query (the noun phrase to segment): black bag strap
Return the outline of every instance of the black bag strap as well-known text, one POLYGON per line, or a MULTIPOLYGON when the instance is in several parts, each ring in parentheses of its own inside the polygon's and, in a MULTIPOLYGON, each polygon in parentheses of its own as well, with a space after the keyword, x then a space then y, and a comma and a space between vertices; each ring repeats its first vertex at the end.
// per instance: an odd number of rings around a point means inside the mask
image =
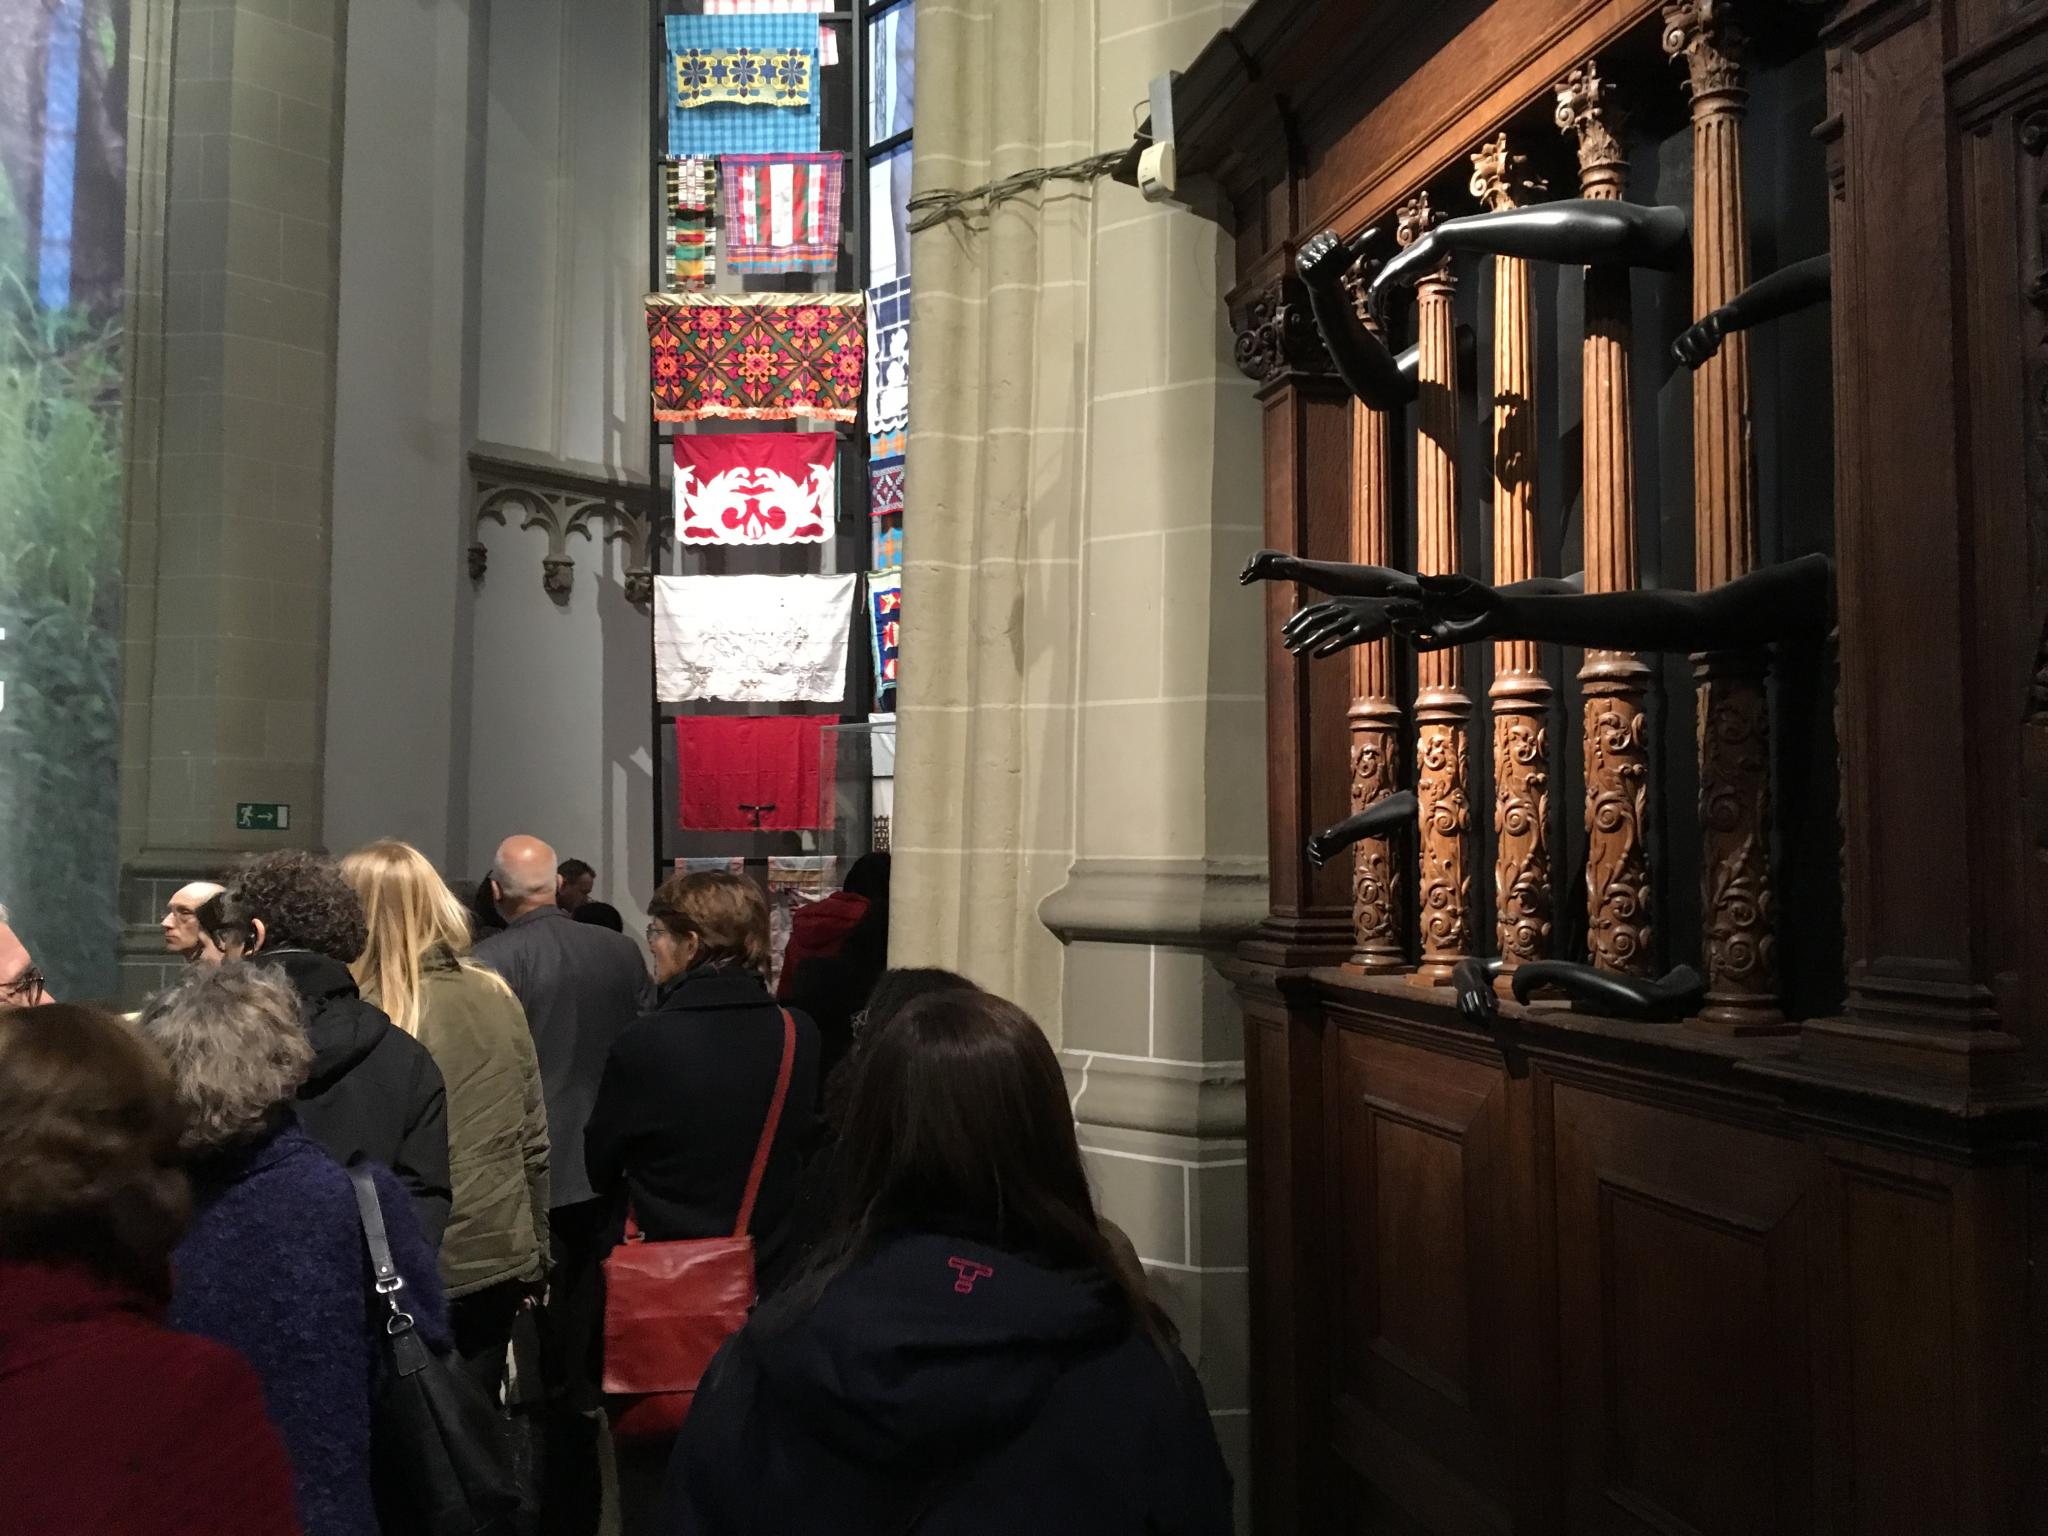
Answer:
POLYGON ((425 1366, 428 1357, 415 1332, 415 1318, 402 1307, 398 1296, 405 1286, 390 1249, 384 1219, 374 1177, 368 1168, 356 1164, 347 1170, 354 1191, 360 1222, 370 1257, 375 1290, 388 1304, 390 1315, 385 1321, 384 1330, 391 1343, 399 1374, 409 1375, 425 1366))

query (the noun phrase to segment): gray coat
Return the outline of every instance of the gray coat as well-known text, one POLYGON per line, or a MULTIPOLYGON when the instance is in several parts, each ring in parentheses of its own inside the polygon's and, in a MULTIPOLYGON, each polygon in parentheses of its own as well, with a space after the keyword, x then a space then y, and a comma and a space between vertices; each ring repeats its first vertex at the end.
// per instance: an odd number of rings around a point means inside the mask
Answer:
POLYGON ((585 1131, 611 1045, 641 1011, 652 989, 639 947, 623 935, 594 925, 578 923, 552 905, 527 914, 477 944, 472 958, 501 975, 524 1008, 539 1058, 551 1147, 551 1204, 557 1208, 594 1198, 584 1159, 585 1131))

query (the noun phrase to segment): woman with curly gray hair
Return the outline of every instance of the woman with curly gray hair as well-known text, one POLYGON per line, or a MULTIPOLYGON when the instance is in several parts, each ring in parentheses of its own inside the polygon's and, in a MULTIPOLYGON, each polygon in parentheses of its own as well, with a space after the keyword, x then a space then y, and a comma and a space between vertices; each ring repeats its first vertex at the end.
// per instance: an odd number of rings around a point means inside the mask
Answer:
POLYGON ((209 904, 220 926, 223 949, 281 973, 303 1001, 313 1053, 296 1096, 307 1132, 344 1165, 361 1157, 393 1170, 412 1195, 420 1224, 430 1241, 439 1244, 449 1214, 451 1191, 444 1078, 428 1050, 361 995, 350 969, 366 948, 364 905, 333 859, 298 850, 281 850, 247 860, 233 872, 228 890, 209 904))
MULTIPOLYGON (((298 995, 284 978, 268 968, 230 961, 217 969, 194 969, 144 1008, 139 1029, 167 1060, 184 1125, 179 1142, 192 1178, 194 1221, 173 1255, 172 1326, 233 1346, 255 1369, 291 1461, 306 1536, 377 1536, 371 1481, 370 1394, 377 1356, 364 1243, 349 1175, 296 1123, 293 1098, 316 1056, 302 1026, 298 995)), ((446 1347, 445 1311, 432 1246, 423 1238, 403 1187, 381 1166, 374 1171, 392 1251, 408 1289, 409 1309, 435 1347, 446 1347)))

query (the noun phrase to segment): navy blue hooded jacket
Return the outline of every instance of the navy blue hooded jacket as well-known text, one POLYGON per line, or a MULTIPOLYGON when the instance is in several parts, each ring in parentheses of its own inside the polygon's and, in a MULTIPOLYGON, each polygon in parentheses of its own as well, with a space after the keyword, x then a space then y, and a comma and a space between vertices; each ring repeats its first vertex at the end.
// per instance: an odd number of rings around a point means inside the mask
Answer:
POLYGON ((934 1234, 895 1238, 834 1281, 814 1308, 791 1321, 770 1310, 727 1343, 707 1374, 670 1465, 659 1530, 666 1536, 833 1533, 1109 1536, 1226 1536, 1231 1529, 1231 1486, 1195 1375, 1176 1350, 1169 1358, 1134 1326, 1119 1292, 1097 1276, 1054 1270, 979 1243, 934 1234))

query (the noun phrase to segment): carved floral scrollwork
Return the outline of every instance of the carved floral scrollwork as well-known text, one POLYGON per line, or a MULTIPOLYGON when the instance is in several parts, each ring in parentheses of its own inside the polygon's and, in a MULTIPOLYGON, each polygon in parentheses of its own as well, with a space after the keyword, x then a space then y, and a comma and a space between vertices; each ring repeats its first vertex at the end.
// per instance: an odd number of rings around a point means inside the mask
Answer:
MULTIPOLYGON (((1398 961, 1402 951, 1399 917, 1399 878, 1393 854, 1394 840, 1387 837, 1363 838, 1354 848, 1353 905, 1355 940, 1360 954, 1371 960, 1398 961)), ((1390 725, 1353 723, 1352 732, 1350 803, 1353 813, 1362 812, 1396 791, 1397 734, 1390 725)))
POLYGON ((1713 94, 1740 95, 1746 38, 1734 20, 1732 0, 1667 0, 1662 9, 1664 51, 1671 57, 1686 63, 1689 89, 1695 101, 1713 94))
POLYGON ((467 551, 471 580, 482 580, 488 569, 488 552, 479 535, 486 519, 506 526, 509 514, 519 514, 521 531, 541 529, 548 540, 542 563, 542 587, 553 599, 565 599, 572 590, 575 565, 567 543, 572 534, 626 545, 625 595, 630 602, 644 606, 653 600, 652 549, 662 521, 657 492, 647 486, 580 475, 565 469, 472 453, 472 540, 467 551))
POLYGON ((1334 376, 1334 368, 1324 348, 1304 294, 1293 279, 1283 279, 1249 300, 1236 320, 1232 360, 1241 372, 1262 385, 1274 383, 1290 375, 1317 377, 1334 376))
POLYGON ((1548 823, 1547 733, 1540 714, 1500 711, 1494 717, 1496 872, 1496 925, 1502 959, 1514 965, 1548 956, 1552 929, 1552 908, 1546 835, 1548 823))
POLYGON ((1704 841, 1702 874, 1706 956, 1713 993, 1753 999, 1758 1006, 1769 1009, 1776 994, 1775 914, 1768 859, 1769 798, 1767 704, 1761 678, 1732 668, 1718 672, 1711 661, 1703 667, 1699 695, 1698 736, 1701 827, 1704 841))
POLYGON ((1424 966, 1444 965, 1471 952, 1470 878, 1466 860, 1470 822, 1465 727, 1457 722, 1423 723, 1418 732, 1417 795, 1421 807, 1419 908, 1424 966))
POLYGON ((1584 724, 1587 849, 1588 947, 1593 963, 1604 969, 1643 977, 1652 974, 1651 890, 1647 837, 1649 770, 1645 716, 1639 708, 1640 694, 1632 691, 1586 697, 1584 724))

